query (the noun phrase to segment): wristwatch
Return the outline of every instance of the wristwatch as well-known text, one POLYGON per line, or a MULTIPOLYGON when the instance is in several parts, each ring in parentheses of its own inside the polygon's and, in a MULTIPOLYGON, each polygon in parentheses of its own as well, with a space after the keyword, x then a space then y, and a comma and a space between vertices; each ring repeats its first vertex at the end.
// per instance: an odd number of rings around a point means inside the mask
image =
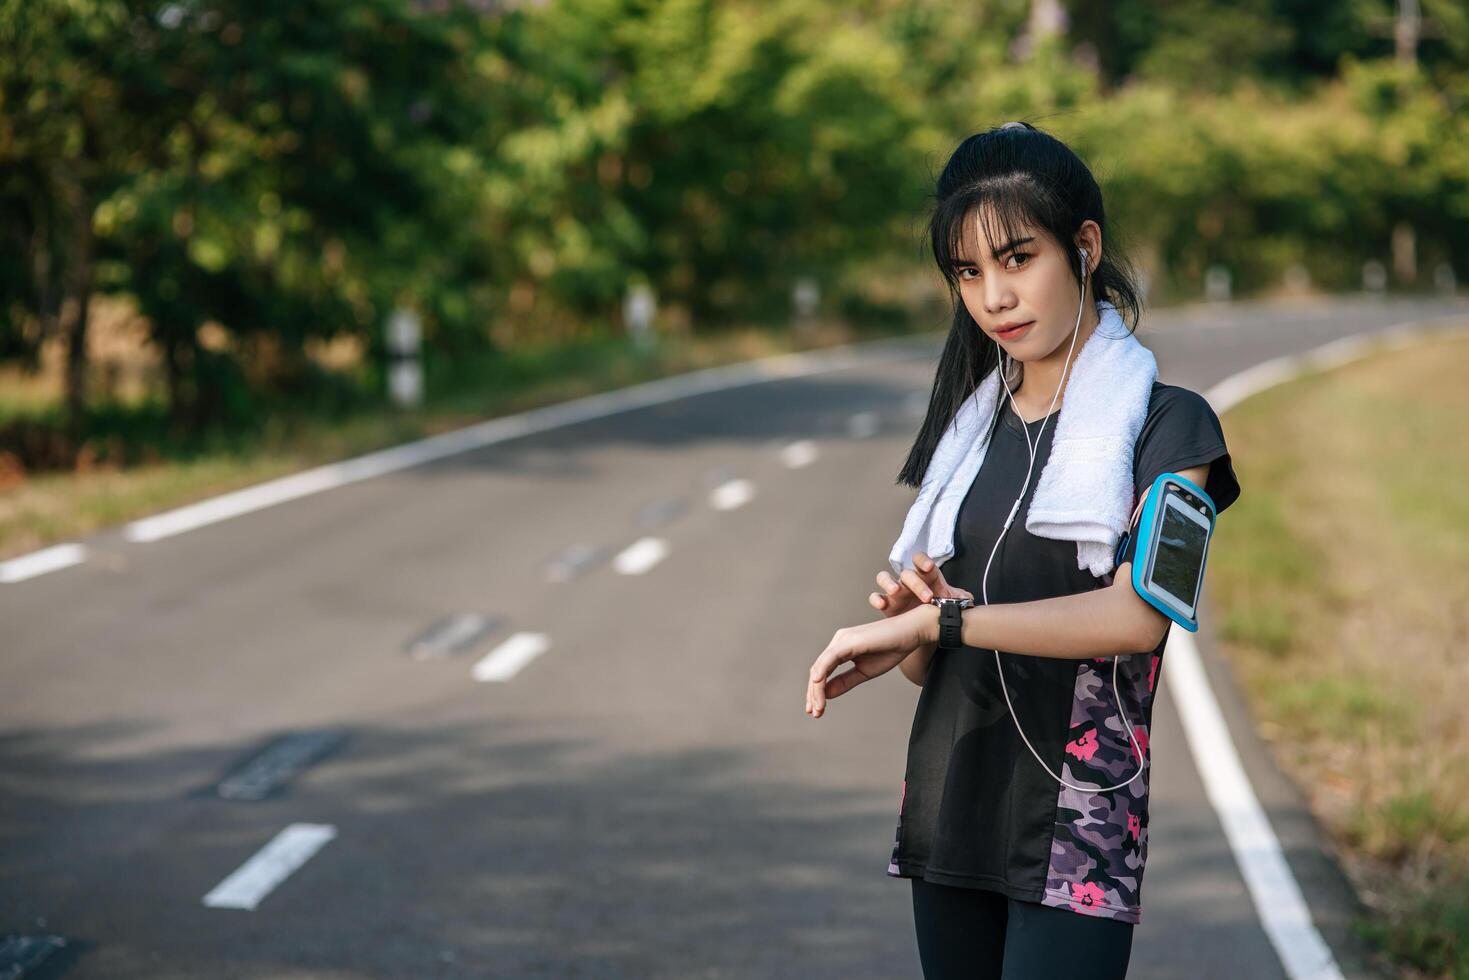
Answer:
POLYGON ((939 634, 938 647, 946 649, 956 649, 961 647, 962 610, 973 606, 974 600, 970 598, 936 597, 931 598, 930 603, 939 607, 939 634))

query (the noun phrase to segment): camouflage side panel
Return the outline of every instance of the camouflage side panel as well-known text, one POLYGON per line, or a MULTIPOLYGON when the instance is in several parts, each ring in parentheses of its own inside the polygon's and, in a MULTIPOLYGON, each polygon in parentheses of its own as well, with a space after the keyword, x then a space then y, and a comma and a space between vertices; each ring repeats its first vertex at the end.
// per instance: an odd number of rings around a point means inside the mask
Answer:
MULTIPOLYGON (((1153 696, 1163 655, 1159 652, 1119 657, 1117 675, 1124 707, 1142 751, 1143 773, 1125 786, 1108 792, 1078 790, 1058 783, 1057 815, 1045 893, 1040 904, 1136 924, 1141 918, 1141 883, 1147 852, 1149 759, 1148 740, 1153 696)), ((1112 787, 1129 779, 1139 770, 1139 752, 1124 729, 1113 690, 1113 658, 1096 658, 1079 664, 1068 739, 1060 775, 1075 786, 1112 787)))

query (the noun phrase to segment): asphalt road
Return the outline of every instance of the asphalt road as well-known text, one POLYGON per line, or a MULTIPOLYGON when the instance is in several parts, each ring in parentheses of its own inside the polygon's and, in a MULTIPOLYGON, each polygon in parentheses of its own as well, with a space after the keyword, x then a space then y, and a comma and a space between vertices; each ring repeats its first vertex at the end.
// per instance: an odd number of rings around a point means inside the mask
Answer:
MULTIPOLYGON (((148 544, 130 542, 116 529, 88 538, 88 561, 0 589, 0 935, 63 935, 70 943, 45 975, 85 978, 268 977, 918 977, 908 884, 885 876, 916 689, 896 671, 833 702, 820 721, 803 714, 805 673, 835 628, 875 617, 866 600, 912 496, 893 482, 917 424, 914 396, 929 386, 938 340, 869 346, 845 369, 733 388, 569 425, 296 500, 148 544), (338 747, 289 774, 267 799, 220 799, 215 785, 278 735, 325 729, 341 735, 338 747), (460 613, 484 616, 482 633, 460 651, 419 659, 406 647, 433 625, 460 613), (276 863, 273 886, 258 854, 291 825, 334 828, 276 863), (230 887, 255 894, 253 909, 205 902, 246 865, 230 887), (475 667, 493 655, 503 680, 476 680, 475 667)), ((1283 977, 1191 759, 1165 685, 1155 719, 1149 861, 1130 977, 1283 977)), ((1138 335, 1158 356, 1161 380, 1201 390, 1254 364, 1346 335, 1469 308, 1446 300, 1376 301, 1363 298, 1302 307, 1230 306, 1154 312, 1138 335)), ((1207 635, 1197 641, 1250 773, 1319 925, 1348 975, 1362 975, 1345 924, 1351 901, 1296 792, 1273 768, 1207 635)))

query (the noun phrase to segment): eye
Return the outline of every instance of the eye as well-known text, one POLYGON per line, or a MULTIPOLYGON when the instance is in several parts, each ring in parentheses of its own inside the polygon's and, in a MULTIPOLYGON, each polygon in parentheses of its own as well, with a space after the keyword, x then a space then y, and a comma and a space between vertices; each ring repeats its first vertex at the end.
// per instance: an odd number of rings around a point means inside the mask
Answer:
MULTIPOLYGON (((1023 267, 1023 265, 1028 264, 1028 260, 1033 257, 1031 253, 1017 252, 1013 252, 1006 258, 1007 268, 1016 269, 1023 267), (1008 265, 1010 259, 1018 259, 1025 260, 1013 265, 1008 265)), ((978 276, 978 270, 971 266, 958 266, 957 275, 960 280, 971 281, 964 273, 973 272, 978 276)))

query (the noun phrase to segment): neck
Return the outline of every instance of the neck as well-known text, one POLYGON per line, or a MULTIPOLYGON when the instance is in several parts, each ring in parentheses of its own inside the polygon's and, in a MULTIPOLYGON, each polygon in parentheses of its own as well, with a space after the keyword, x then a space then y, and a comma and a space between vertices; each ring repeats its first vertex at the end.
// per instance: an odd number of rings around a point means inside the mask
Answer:
POLYGON ((1055 409, 1061 408, 1065 395, 1064 390, 1058 391, 1074 368, 1079 352, 1099 323, 1099 315, 1093 300, 1089 297, 1085 305, 1074 344, 1069 331, 1054 351, 1042 359, 1021 364, 1021 383, 1014 393, 1015 397, 1033 409, 1033 416, 1045 415, 1051 406, 1051 399, 1055 398, 1055 409), (1068 351, 1071 360, 1068 366, 1068 351))

